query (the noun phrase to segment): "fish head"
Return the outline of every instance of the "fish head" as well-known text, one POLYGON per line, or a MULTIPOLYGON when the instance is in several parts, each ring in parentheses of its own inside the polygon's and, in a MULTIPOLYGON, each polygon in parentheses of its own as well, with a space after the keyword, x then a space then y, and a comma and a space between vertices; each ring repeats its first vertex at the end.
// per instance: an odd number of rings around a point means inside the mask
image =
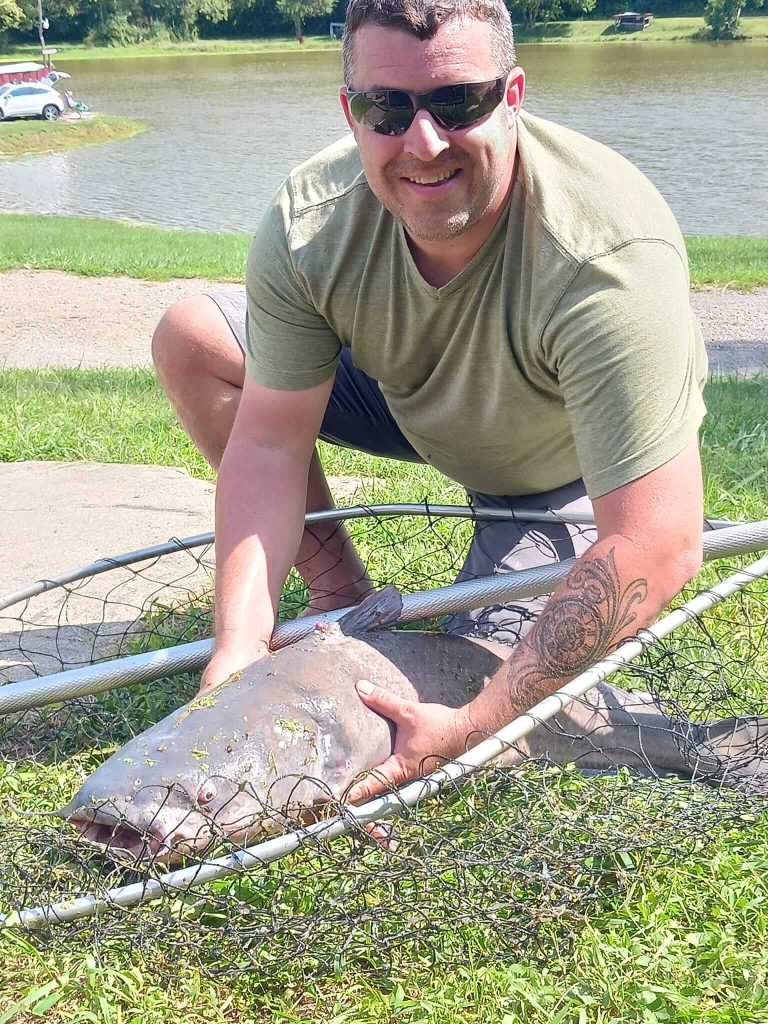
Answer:
POLYGON ((306 809, 332 797, 327 783, 319 780, 326 776, 326 744, 310 714, 287 706, 283 700, 246 709, 240 701, 236 702, 237 715, 221 721, 213 705, 197 706, 190 712, 179 713, 131 741, 95 770, 68 804, 58 812, 82 837, 114 860, 174 865, 186 857, 199 857, 226 842, 242 845, 307 820, 306 809))
POLYGON ((109 785, 101 785, 96 772, 68 804, 57 813, 76 829, 84 841, 95 846, 115 861, 136 863, 153 861, 162 864, 176 863, 185 856, 197 854, 207 849, 216 838, 216 831, 207 815, 199 809, 194 795, 183 781, 176 780, 172 783, 145 783, 136 776, 129 791, 120 791, 109 785))
POLYGON ((60 814, 112 857, 121 850, 134 859, 173 863, 187 856, 197 856, 224 841, 246 845, 268 833, 305 822, 315 806, 341 794, 353 773, 339 703, 345 690, 336 684, 334 694, 324 692, 344 661, 344 644, 309 641, 256 662, 211 691, 197 697, 127 743, 94 772, 60 814), (319 656, 326 669, 314 667, 319 656), (324 661, 320 650, 328 649, 324 661))

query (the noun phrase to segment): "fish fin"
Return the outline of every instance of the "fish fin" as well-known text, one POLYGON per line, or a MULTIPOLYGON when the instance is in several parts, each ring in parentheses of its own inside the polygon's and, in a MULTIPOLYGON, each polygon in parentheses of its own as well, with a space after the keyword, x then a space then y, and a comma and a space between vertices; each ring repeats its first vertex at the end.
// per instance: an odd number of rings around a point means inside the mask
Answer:
POLYGON ((393 585, 388 585, 381 590, 373 593, 367 597, 339 620, 337 624, 340 631, 346 635, 353 635, 391 626, 398 622, 403 608, 402 597, 398 588, 393 585))

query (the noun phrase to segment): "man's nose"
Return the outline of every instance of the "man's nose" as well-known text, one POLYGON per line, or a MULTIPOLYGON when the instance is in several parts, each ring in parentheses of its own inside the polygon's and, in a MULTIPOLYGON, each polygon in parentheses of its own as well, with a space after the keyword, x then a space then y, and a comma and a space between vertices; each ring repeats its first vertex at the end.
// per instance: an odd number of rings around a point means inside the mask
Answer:
POLYGON ((424 162, 432 161, 441 153, 450 147, 450 143, 446 136, 446 129, 441 129, 426 110, 419 110, 407 132, 403 136, 405 152, 424 162))

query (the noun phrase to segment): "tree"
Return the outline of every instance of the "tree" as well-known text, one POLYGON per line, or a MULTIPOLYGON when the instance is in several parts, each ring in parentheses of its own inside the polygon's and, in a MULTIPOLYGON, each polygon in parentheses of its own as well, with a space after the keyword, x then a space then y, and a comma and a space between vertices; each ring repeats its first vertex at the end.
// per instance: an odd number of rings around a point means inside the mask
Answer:
POLYGON ((302 19, 309 17, 329 14, 335 6, 335 0, 276 0, 276 6, 279 11, 293 20, 296 39, 301 43, 304 41, 302 19))
POLYGON ((165 25, 172 36, 178 39, 191 39, 196 37, 198 32, 198 19, 204 18, 212 22, 224 21, 230 16, 230 0, 145 0, 143 8, 151 23, 160 22, 165 25))
POLYGON ((138 0, 97 0, 88 12, 87 29, 84 41, 89 45, 112 46, 125 46, 138 42, 141 36, 140 28, 137 20, 140 15, 138 0))
MULTIPOLYGON (((532 29, 539 23, 546 23, 559 19, 563 13, 563 0, 507 0, 507 4, 513 17, 519 17, 528 29, 532 29)), ((569 11, 574 15, 590 13, 594 8, 597 0, 568 0, 569 11)))
POLYGON ((741 12, 742 0, 707 0, 704 17, 711 38, 721 40, 739 38, 739 23, 741 12))
POLYGON ((24 10, 14 0, 0 0, 0 35, 3 35, 7 30, 20 27, 22 26, 25 20, 24 10))

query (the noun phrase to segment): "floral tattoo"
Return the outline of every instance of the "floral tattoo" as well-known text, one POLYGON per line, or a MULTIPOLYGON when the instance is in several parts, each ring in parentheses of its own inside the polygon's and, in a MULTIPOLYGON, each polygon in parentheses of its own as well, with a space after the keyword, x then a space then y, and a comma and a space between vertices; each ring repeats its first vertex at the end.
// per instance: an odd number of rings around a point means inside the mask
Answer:
POLYGON ((647 581, 638 577, 622 588, 612 547, 605 557, 592 557, 580 560, 565 580, 564 586, 571 592, 551 598, 541 614, 536 625, 523 642, 519 657, 510 661, 510 681, 515 691, 528 706, 550 692, 552 687, 545 682, 551 679, 563 684, 605 656, 627 633, 627 628, 637 619, 636 606, 645 600, 648 590, 647 581))

